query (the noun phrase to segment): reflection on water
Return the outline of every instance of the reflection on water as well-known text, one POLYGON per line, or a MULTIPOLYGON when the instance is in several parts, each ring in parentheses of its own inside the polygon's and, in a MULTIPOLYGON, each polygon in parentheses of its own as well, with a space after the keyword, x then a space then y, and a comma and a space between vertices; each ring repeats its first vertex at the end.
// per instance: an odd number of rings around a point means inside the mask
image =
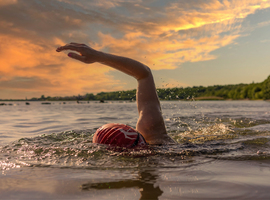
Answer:
POLYGON ((133 188, 138 188, 140 192, 141 195, 140 200, 154 199, 158 199, 158 197, 162 195, 162 191, 159 186, 153 186, 156 184, 156 180, 159 176, 155 174, 155 171, 141 171, 143 172, 139 172, 139 176, 138 180, 122 180, 114 182, 94 183, 91 182, 83 184, 81 187, 82 190, 88 190, 95 189, 99 190, 110 189, 114 189, 133 188))
POLYGON ((0 120, 1 129, 0 134, 1 145, 0 150, 0 167, 2 171, 0 193, 9 199, 12 194, 22 195, 26 190, 42 194, 47 197, 49 193, 51 198, 62 198, 59 192, 67 198, 69 193, 73 198, 92 198, 96 196, 100 199, 119 199, 121 194, 127 199, 153 199, 206 198, 229 198, 236 199, 255 198, 260 199, 269 198, 268 188, 270 184, 267 178, 269 174, 270 146, 270 103, 264 102, 217 102, 162 102, 162 108, 168 133, 179 143, 175 145, 155 146, 135 151, 123 149, 115 151, 103 145, 93 144, 92 139, 94 133, 98 127, 106 123, 113 122, 125 123, 132 126, 136 124, 137 116, 136 103, 115 103, 101 104, 92 102, 88 104, 79 104, 71 103, 61 104, 41 105, 34 101, 31 105, 4 106, 0 108, 4 116, 8 116, 0 120), (16 183, 24 180, 22 185, 16 183), (50 185, 59 189, 55 191, 50 185), (3 183, 9 187, 2 187, 3 183), (41 192, 40 187, 44 188, 41 192))

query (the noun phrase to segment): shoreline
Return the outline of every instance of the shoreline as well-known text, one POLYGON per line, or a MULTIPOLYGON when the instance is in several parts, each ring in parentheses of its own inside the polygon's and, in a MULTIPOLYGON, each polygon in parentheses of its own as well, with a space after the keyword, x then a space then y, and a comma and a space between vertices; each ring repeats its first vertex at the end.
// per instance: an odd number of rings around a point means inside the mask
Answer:
MULTIPOLYGON (((214 100, 221 101, 270 101, 270 99, 234 99, 225 99, 220 97, 214 98, 216 97, 195 97, 197 98, 185 99, 173 99, 169 100, 165 99, 160 99, 160 101, 194 101, 192 100, 201 101, 210 101, 214 100)), ((0 102, 12 102, 10 101, 17 102, 66 102, 77 102, 77 100, 21 100, 12 99, 8 100, 0 100, 0 102)), ((124 102, 122 101, 131 102, 136 102, 136 100, 103 100, 106 101, 119 101, 124 102)), ((79 100, 79 102, 100 102, 100 100, 79 100)))

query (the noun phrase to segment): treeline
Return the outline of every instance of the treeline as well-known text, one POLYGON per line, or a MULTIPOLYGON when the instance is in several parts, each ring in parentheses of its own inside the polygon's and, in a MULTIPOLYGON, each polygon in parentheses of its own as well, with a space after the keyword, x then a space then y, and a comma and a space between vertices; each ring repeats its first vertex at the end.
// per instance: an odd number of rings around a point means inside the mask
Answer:
MULTIPOLYGON (((198 99, 234 99, 232 100, 245 99, 255 100, 262 99, 270 99, 270 75, 266 80, 261 83, 242 84, 230 85, 217 85, 205 87, 201 86, 188 87, 184 88, 165 88, 167 89, 161 88, 157 89, 158 96, 162 100, 178 100, 193 99, 191 98, 198 99)), ((107 92, 103 92, 96 95, 91 94, 89 97, 91 96, 92 100, 135 100, 136 96, 136 90, 128 90, 130 91, 107 92)))
MULTIPOLYGON (((255 100, 262 99, 270 99, 270 75, 266 80, 260 83, 243 84, 229 85, 217 85, 205 87, 203 86, 198 86, 182 88, 161 88, 157 89, 158 96, 162 100, 174 100, 197 99, 234 99, 232 100, 245 99, 255 100)), ((75 100, 79 101, 84 100, 88 101, 95 100, 101 101, 102 100, 121 100, 136 101, 136 89, 132 90, 125 91, 107 92, 102 92, 95 95, 93 93, 89 93, 84 95, 61 97, 46 97, 43 95, 39 98, 35 98, 29 99, 30 101, 41 100, 47 100, 52 101, 59 100, 66 101, 71 100, 75 100)))

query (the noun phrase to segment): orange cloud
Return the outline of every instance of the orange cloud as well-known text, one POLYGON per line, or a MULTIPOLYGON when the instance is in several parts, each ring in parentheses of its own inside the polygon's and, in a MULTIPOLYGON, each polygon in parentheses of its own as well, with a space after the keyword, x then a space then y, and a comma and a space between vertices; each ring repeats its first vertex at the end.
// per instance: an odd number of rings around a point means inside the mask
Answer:
POLYGON ((44 94, 58 96, 78 94, 84 94, 88 92, 96 93, 102 90, 105 91, 112 90, 112 86, 121 90, 122 87, 118 81, 107 75, 104 74, 110 70, 109 68, 98 64, 86 65, 74 60, 72 60, 62 53, 57 53, 55 49, 62 41, 56 38, 54 41, 56 44, 46 48, 40 45, 34 44, 29 41, 9 36, 0 36, 1 45, 0 43, 1 54, 0 61, 1 65, 0 72, 0 90, 9 89, 9 90, 44 94))
POLYGON ((210 60, 216 57, 209 53, 219 48, 227 45, 233 42, 240 35, 228 35, 222 36, 216 35, 209 37, 205 37, 198 39, 188 39, 184 40, 180 38, 175 37, 173 41, 171 38, 165 38, 159 39, 157 38, 145 40, 144 42, 139 38, 129 40, 129 36, 118 39, 113 38, 111 35, 105 35, 100 33, 100 37, 102 40, 103 48, 107 48, 111 51, 128 57, 132 57, 141 61, 147 64, 153 69, 159 70, 160 69, 174 69, 182 63, 187 62, 194 62, 210 60))
MULTIPOLYGON (((0 0, 0 61, 1 65, 0 72, 0 91, 19 91, 55 96, 82 94, 89 92, 94 92, 124 89, 123 84, 108 74, 112 69, 98 64, 88 65, 72 60, 61 53, 56 53, 55 48, 68 42, 86 42, 94 48, 133 58, 146 64, 154 70, 168 69, 172 70, 187 62, 196 62, 214 59, 218 56, 210 54, 215 50, 235 42, 242 34, 242 25, 243 19, 261 9, 270 8, 270 1, 252 0, 226 0, 220 1, 216 0, 202 1, 180 1, 176 2, 162 1, 162 6, 158 6, 158 0, 154 6, 150 1, 135 0, 87 1, 58 0, 51 3, 44 0, 32 1, 0 0)), ((264 22, 258 26, 267 26, 269 22, 264 22)), ((171 86, 175 80, 170 80, 171 86)))
POLYGON ((241 36, 241 23, 243 19, 250 14, 253 14, 256 10, 270 7, 270 2, 256 0, 232 1, 223 1, 223 3, 217 0, 213 0, 209 2, 198 4, 196 10, 189 6, 187 10, 183 8, 183 2, 171 4, 169 7, 165 8, 167 15, 158 22, 157 20, 147 21, 147 19, 132 29, 132 25, 126 25, 125 29, 125 33, 123 37, 115 37, 111 34, 106 34, 98 33, 101 40, 101 47, 115 53, 135 58, 149 65, 153 69, 174 69, 184 62, 196 62, 214 59, 217 57, 210 54, 211 52, 234 42, 237 38, 241 36), (221 33, 227 33, 223 35, 221 33))

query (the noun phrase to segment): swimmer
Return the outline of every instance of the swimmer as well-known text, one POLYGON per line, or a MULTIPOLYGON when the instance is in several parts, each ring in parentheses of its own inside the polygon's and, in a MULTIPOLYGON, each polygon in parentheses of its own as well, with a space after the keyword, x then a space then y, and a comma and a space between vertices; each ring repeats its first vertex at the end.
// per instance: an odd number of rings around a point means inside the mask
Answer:
POLYGON ((167 133, 162 115, 159 99, 156 90, 153 76, 149 67, 135 60, 128 58, 110 54, 98 51, 84 44, 71 43, 64 46, 58 47, 56 51, 59 52, 66 50, 71 50, 79 53, 69 52, 68 57, 78 60, 87 64, 91 64, 97 62, 109 66, 133 77, 138 81, 138 86, 136 95, 137 105, 139 116, 136 126, 136 130, 126 125, 113 123, 104 125, 97 130, 93 138, 93 143, 97 143, 106 144, 129 148, 133 148, 143 146, 147 144, 174 144, 175 142, 167 133))

